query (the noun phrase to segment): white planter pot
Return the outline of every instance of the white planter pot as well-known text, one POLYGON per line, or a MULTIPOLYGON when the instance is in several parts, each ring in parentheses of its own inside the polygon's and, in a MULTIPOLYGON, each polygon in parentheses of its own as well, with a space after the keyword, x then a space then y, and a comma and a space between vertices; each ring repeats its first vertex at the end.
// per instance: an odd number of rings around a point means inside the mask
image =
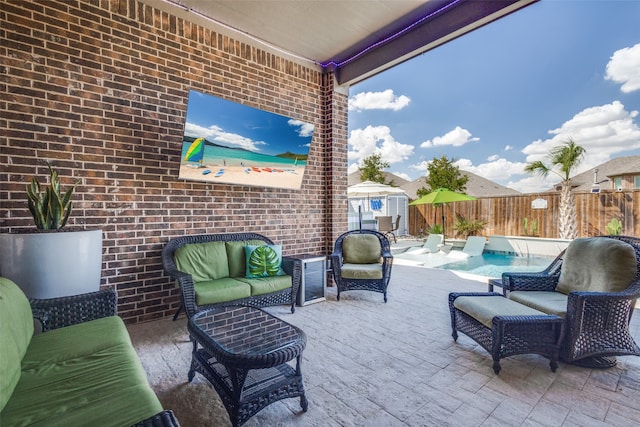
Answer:
POLYGON ((72 295, 99 290, 101 277, 102 261, 102 230, 90 230, 88 231, 71 231, 23 234, 0 234, 0 276, 8 278, 15 282, 29 298, 52 298, 72 295))

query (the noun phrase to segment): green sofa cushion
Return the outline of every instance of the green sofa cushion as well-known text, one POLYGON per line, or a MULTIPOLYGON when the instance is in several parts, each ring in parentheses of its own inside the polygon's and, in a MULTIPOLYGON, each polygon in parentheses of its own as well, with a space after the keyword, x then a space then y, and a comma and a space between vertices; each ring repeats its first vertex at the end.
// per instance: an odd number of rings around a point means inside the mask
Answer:
POLYGON ((547 291, 514 291, 509 293, 509 299, 546 313, 556 315, 563 318, 566 316, 568 297, 567 295, 559 292, 547 291))
POLYGON ((238 299, 251 297, 251 287, 237 278, 224 278, 203 282, 195 283, 194 288, 196 295, 196 301, 197 305, 206 305, 230 301, 238 299))
POLYGON ((266 245, 267 243, 261 240, 255 239, 256 240, 232 241, 225 242, 228 261, 229 277, 245 277, 246 273, 246 269, 245 246, 249 245, 256 246, 266 245))
POLYGON ((107 426, 128 426, 162 411, 162 406, 148 384, 146 377, 123 322, 119 317, 113 316, 55 330, 34 336, 23 361, 21 377, 12 397, 0 416, 2 426, 77 426, 84 425, 107 426))
POLYGON ((382 249, 380 242, 377 236, 369 234, 352 234, 344 238, 342 243, 343 263, 358 264, 371 264, 380 262, 382 249))
POLYGON ((501 296, 460 296, 454 300, 454 307, 472 317, 480 322, 489 329, 493 329, 493 318, 496 316, 526 316, 545 315, 545 313, 515 302, 501 296))
POLYGON ((383 275, 382 264, 378 263, 374 264, 352 264, 343 264, 341 268, 341 277, 349 279, 371 279, 375 280, 382 279, 383 275))
POLYGON ((627 243, 619 240, 602 237, 593 238, 579 238, 572 241, 566 250, 556 291, 566 294, 572 291, 605 292, 621 292, 629 286, 637 274, 637 263, 633 247, 627 243))
POLYGON ((292 284, 292 276, 284 275, 282 276, 277 276, 258 278, 238 278, 237 280, 241 281, 247 284, 251 287, 251 294, 252 296, 265 294, 291 288, 292 284))
POLYGON ((15 283, 8 279, 0 277, 0 412, 4 408, 18 383, 21 373, 21 362, 26 352, 34 332, 33 317, 28 299, 15 283))
POLYGON ((194 283, 216 279, 220 278, 229 277, 229 269, 225 242, 215 242, 188 244, 176 250, 175 255, 175 262, 178 270, 191 274, 193 278, 194 283))

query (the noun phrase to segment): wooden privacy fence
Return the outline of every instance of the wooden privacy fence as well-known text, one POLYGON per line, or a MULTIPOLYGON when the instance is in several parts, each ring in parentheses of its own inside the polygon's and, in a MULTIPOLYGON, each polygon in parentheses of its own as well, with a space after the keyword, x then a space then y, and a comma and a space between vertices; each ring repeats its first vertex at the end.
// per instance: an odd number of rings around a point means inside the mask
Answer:
MULTIPOLYGON (((476 234, 486 236, 495 235, 516 236, 533 235, 531 223, 535 221, 537 228, 536 237, 549 238, 559 238, 558 221, 560 198, 560 192, 541 193, 510 196, 479 198, 473 201, 449 203, 444 206, 445 224, 445 235, 453 237, 457 235, 453 228, 457 222, 456 215, 460 215, 467 220, 477 220, 486 222, 484 229, 476 234), (541 200, 546 201, 546 208, 532 209, 532 202, 537 199, 537 204, 544 204, 541 200), (525 230, 523 218, 527 218, 529 231, 525 230)), ((587 237, 607 234, 606 225, 615 217, 622 223, 622 235, 638 236, 640 215, 640 190, 603 190, 599 193, 574 192, 577 213, 578 227, 578 237, 587 237)), ((409 205, 409 235, 418 236, 425 233, 434 223, 441 224, 442 208, 431 205, 409 205)))

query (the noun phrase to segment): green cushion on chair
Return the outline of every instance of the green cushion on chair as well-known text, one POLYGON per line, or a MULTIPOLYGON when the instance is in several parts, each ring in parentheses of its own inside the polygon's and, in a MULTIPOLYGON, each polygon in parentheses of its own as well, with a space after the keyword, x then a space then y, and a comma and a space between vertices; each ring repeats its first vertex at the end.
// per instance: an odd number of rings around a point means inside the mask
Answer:
POLYGON ((501 296, 460 296, 454 300, 454 307, 472 317, 480 322, 489 329, 493 329, 493 318, 496 316, 521 316, 544 315, 547 314, 517 303, 501 296))
POLYGON ((237 299, 246 298, 251 296, 251 287, 247 284, 242 282, 237 278, 225 278, 212 281, 201 282, 193 284, 196 295, 196 301, 197 305, 205 305, 231 301, 237 299))
POLYGON ((0 412, 7 403, 20 378, 21 372, 21 362, 26 352, 33 335, 34 329, 32 312, 28 300, 20 288, 9 279, 0 277, 0 412))
POLYGON ((119 317, 113 316, 59 329, 34 336, 23 361, 21 378, 10 401, 2 412, 2 425, 22 425, 71 426, 89 425, 102 426, 128 426, 162 411, 162 406, 152 390, 148 385, 145 372, 131 343, 126 327, 119 317))
POLYGON ((262 240, 254 239, 256 240, 232 241, 225 242, 225 245, 227 253, 229 273, 229 277, 245 277, 246 271, 246 267, 245 246, 250 245, 255 246, 266 245, 267 243, 262 240))
POLYGON ((369 279, 378 280, 383 278, 382 264, 378 263, 372 264, 353 264, 349 263, 347 264, 343 264, 341 268, 341 277, 348 279, 369 279))
POLYGON ((280 276, 274 276, 259 278, 240 278, 236 279, 245 283, 251 287, 251 294, 252 296, 265 294, 291 288, 292 284, 292 280, 291 276, 285 275, 280 276))
POLYGON ((566 249, 556 291, 566 294, 572 291, 607 292, 621 292, 629 286, 637 274, 637 263, 634 248, 627 243, 619 240, 601 237, 593 238, 579 238, 572 241, 566 249))
POLYGON ((205 281, 221 278, 229 277, 229 269, 225 242, 208 242, 206 243, 188 244, 176 250, 175 255, 175 262, 178 270, 191 274, 195 283, 205 281))
POLYGON ((344 238, 342 245, 343 263, 356 264, 371 264, 380 262, 382 249, 378 236, 370 234, 353 234, 344 238))

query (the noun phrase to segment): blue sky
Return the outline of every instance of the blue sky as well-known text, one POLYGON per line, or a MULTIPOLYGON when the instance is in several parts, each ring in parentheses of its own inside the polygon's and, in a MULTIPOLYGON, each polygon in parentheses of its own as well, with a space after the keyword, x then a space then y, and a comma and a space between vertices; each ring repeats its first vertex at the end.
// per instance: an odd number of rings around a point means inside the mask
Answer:
POLYGON ((308 154, 314 129, 314 125, 303 122, 210 95, 190 90, 184 133, 188 137, 203 137, 212 142, 232 148, 242 148, 253 152, 270 155, 277 155, 288 151, 298 154, 308 154))
POLYGON ((358 162, 376 152, 391 164, 387 171, 411 180, 425 175, 427 162, 443 155, 456 159, 459 167, 522 192, 535 192, 547 189, 560 178, 552 174, 546 179, 523 173, 525 164, 534 160, 545 160, 550 149, 570 138, 586 149, 586 156, 576 174, 616 157, 640 154, 640 1, 543 0, 351 87, 349 101, 349 173, 357 170, 358 162))

